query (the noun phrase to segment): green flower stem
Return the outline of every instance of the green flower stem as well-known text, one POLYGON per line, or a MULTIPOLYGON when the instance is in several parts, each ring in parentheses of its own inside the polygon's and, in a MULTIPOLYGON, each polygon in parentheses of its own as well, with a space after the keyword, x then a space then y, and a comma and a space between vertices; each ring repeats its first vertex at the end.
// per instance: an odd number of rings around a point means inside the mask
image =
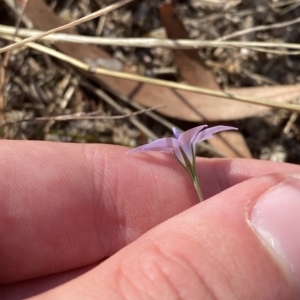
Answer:
POLYGON ((185 167, 189 174, 193 182, 195 188, 197 192, 200 202, 204 201, 204 198, 201 189, 198 177, 196 170, 195 163, 195 157, 193 149, 191 149, 193 158, 193 162, 190 162, 185 152, 180 148, 179 148, 180 150, 185 163, 185 164, 178 160, 177 156, 174 153, 174 155, 181 164, 185 167))
POLYGON ((195 167, 191 166, 189 167, 191 168, 187 168, 188 171, 192 180, 197 193, 199 198, 200 202, 204 201, 204 199, 201 189, 198 176, 196 172, 195 167))

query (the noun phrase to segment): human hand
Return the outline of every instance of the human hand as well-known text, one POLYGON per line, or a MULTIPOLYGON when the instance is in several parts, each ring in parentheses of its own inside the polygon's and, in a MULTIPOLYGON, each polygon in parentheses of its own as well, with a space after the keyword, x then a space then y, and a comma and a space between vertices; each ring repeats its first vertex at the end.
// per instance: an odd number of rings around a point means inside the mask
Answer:
POLYGON ((270 174, 281 172, 300 173, 300 166, 262 161, 237 159, 198 159, 197 166, 200 180, 206 201, 200 204, 186 170, 176 162, 173 156, 159 153, 133 155, 124 155, 127 149, 105 145, 77 145, 40 142, 0 141, 0 180, 0 299, 22 299, 35 295, 32 299, 228 299, 299 299, 300 285, 300 243, 299 236, 300 190, 299 179, 290 174, 270 174), (277 253, 267 244, 271 237, 278 238, 282 253, 277 253), (264 242, 256 230, 267 233, 264 242), (263 194, 271 196, 269 200, 263 200, 263 194))

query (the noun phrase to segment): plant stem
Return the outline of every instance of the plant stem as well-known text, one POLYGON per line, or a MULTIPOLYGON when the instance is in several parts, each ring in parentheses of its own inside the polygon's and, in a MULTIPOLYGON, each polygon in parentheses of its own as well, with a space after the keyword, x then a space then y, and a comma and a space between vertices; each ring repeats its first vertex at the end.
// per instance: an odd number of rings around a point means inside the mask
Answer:
POLYGON ((199 198, 200 202, 204 201, 204 199, 201 189, 198 176, 196 172, 195 168, 191 167, 192 168, 188 168, 188 171, 190 175, 192 180, 197 193, 199 198))
MULTIPOLYGON (((197 193, 199 198, 200 202, 204 201, 204 198, 201 189, 198 176, 196 171, 195 164, 195 156, 192 148, 193 160, 193 162, 190 162, 185 152, 180 148, 181 153, 184 160, 185 164, 180 161, 179 162, 185 167, 189 174, 192 180, 197 193)), ((175 154, 174 156, 179 160, 175 154)))

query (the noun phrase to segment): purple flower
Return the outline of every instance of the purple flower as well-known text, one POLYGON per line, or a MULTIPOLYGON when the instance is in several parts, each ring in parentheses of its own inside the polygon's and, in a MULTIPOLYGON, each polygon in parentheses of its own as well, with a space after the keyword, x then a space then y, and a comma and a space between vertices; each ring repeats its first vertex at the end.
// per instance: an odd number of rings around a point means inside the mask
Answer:
POLYGON ((200 201, 204 200, 200 186, 196 170, 195 163, 195 152, 196 144, 205 140, 212 138, 214 134, 221 131, 232 130, 238 130, 234 127, 224 126, 217 126, 205 129, 204 129, 207 125, 198 126, 180 134, 177 129, 173 127, 173 132, 175 137, 162 138, 154 141, 150 143, 139 147, 129 151, 127 153, 141 152, 152 151, 157 151, 171 153, 175 156, 178 160, 187 170, 192 179, 200 201))
POLYGON ((171 137, 158 139, 148 144, 139 147, 129 151, 127 153, 139 152, 154 151, 158 151, 162 152, 173 153, 181 163, 186 167, 188 167, 184 155, 192 166, 195 162, 195 148, 197 143, 212 138, 214 134, 221 131, 230 130, 238 130, 234 127, 224 126, 217 126, 205 129, 204 129, 208 125, 203 125, 191 129, 184 132, 181 135, 174 126, 173 131, 175 138, 171 137))

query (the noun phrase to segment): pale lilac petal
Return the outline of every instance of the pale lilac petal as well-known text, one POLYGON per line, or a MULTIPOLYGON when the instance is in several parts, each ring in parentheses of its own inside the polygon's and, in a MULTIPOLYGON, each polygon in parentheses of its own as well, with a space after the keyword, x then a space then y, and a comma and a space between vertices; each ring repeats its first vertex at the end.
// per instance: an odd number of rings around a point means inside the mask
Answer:
POLYGON ((194 145, 199 142, 212 138, 215 133, 228 130, 238 130, 237 128, 228 126, 216 126, 214 127, 208 128, 198 133, 198 134, 195 138, 193 142, 193 146, 194 145))
POLYGON ((177 140, 180 134, 176 128, 174 127, 172 128, 173 132, 173 133, 176 138, 177 140))
POLYGON ((130 153, 137 152, 154 151, 158 151, 162 152, 173 153, 174 149, 180 148, 179 147, 179 143, 177 140, 177 139, 169 137, 170 138, 162 138, 154 141, 150 143, 131 150, 126 153, 130 153))
POLYGON ((191 143, 195 135, 196 135, 206 127, 207 127, 207 125, 203 125, 201 126, 200 126, 190 129, 186 131, 181 134, 180 135, 178 139, 181 145, 185 145, 191 143))
POLYGON ((176 138, 168 137, 170 138, 162 138, 154 141, 150 143, 131 150, 126 153, 140 152, 151 151, 158 151, 162 152, 173 153, 182 164, 187 168, 190 168, 186 164, 181 151, 182 150, 187 157, 191 164, 193 164, 195 153, 195 147, 196 143, 200 142, 213 137, 213 133, 214 134, 221 131, 230 130, 238 130, 234 127, 224 126, 217 126, 210 128, 204 129, 208 125, 203 125, 191 129, 187 131, 180 134, 176 128, 173 128, 173 132, 176 138))
POLYGON ((194 146, 193 142, 198 133, 206 127, 207 127, 207 125, 203 125, 191 129, 184 132, 178 137, 178 140, 180 144, 180 146, 187 156, 191 163, 193 162, 193 149, 194 151, 193 144, 194 146))
POLYGON ((186 164, 183 157, 179 147, 178 147, 174 149, 174 153, 178 160, 186 167, 186 164))

